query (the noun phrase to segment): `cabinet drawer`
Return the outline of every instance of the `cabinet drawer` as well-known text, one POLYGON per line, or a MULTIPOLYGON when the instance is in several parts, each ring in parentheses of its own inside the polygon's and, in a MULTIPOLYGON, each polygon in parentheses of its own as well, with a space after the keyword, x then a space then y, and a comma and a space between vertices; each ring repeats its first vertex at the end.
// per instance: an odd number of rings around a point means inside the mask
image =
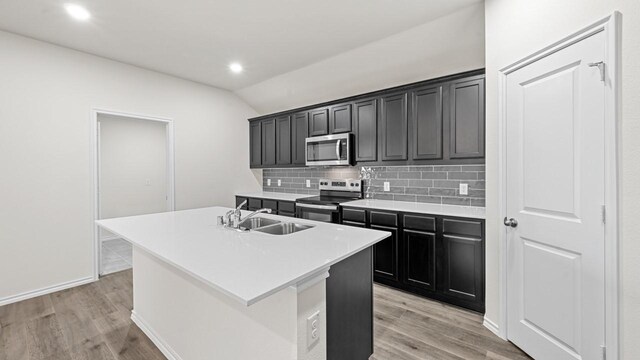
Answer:
POLYGON ((483 226, 482 221, 468 220, 451 219, 443 218, 443 233, 450 234, 464 235, 478 237, 482 237, 482 230, 483 226))
POLYGON ((291 213, 295 213, 295 203, 291 202, 279 201, 278 204, 278 211, 280 212, 291 213))
POLYGON ((251 210, 257 210, 261 208, 262 206, 262 200, 260 199, 250 198, 248 201, 248 209, 251 210))
POLYGON ((366 221, 366 214, 365 210, 355 209, 343 208, 343 220, 348 220, 346 221, 365 223, 366 221))
POLYGON ((264 199, 263 201, 262 199, 262 208, 267 208, 272 210, 273 212, 274 213, 278 211, 278 202, 275 200, 264 199))
POLYGON ((405 214, 403 217, 403 225, 405 229, 417 230, 421 231, 436 232, 436 221, 435 217, 424 216, 405 214))
MULTIPOLYGON (((240 197, 236 196, 236 207, 238 207, 242 202, 249 200, 245 197, 240 197)), ((247 204, 246 204, 240 209, 246 210, 247 208, 247 204)))
POLYGON ((286 212, 280 211, 279 210, 278 215, 282 216, 291 217, 295 217, 295 213, 290 212, 286 212))
POLYGON ((343 221, 342 224, 345 225, 357 227, 361 227, 362 228, 366 227, 366 224, 364 223, 348 221, 343 221))
POLYGON ((394 227, 398 227, 398 215, 395 213, 384 212, 374 211, 370 211, 370 221, 371 225, 376 225, 394 227))

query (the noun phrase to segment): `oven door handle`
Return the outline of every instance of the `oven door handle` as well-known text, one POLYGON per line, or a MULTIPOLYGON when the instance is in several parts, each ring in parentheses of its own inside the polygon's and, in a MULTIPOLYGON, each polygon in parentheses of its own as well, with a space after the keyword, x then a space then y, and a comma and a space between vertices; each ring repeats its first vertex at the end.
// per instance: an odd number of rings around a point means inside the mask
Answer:
POLYGON ((322 205, 312 204, 300 203, 296 203, 296 206, 300 208, 320 209, 321 210, 330 210, 334 211, 338 210, 338 207, 334 205, 322 205))

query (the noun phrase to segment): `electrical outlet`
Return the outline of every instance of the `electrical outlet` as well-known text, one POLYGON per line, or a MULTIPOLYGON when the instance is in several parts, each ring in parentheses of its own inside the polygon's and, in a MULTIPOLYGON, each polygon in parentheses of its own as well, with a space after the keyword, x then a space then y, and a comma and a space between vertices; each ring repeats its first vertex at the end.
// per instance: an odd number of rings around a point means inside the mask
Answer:
POLYGON ((459 187, 459 191, 460 195, 468 195, 468 184, 466 183, 461 183, 459 187))
POLYGON ((271 186, 271 179, 267 179, 267 186, 271 186))
POLYGON ((386 192, 390 191, 390 182, 384 182, 384 191, 386 192))
POLYGON ((313 314, 307 318, 307 347, 309 348, 319 340, 320 336, 319 324, 320 318, 320 313, 321 312, 317 311, 313 314))
POLYGON ((311 182, 308 178, 306 181, 306 187, 309 188, 311 187, 311 182))
POLYGON ((278 179, 277 182, 277 186, 280 187, 281 185, 281 179, 278 179))

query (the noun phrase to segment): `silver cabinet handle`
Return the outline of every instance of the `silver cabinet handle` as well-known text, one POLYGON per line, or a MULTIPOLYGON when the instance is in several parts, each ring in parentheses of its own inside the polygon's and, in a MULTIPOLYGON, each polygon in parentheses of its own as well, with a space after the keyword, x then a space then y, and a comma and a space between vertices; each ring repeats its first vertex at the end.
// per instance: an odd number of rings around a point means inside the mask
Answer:
POLYGON ((324 210, 334 210, 334 211, 338 209, 337 206, 325 205, 308 204, 304 203, 296 203, 296 207, 303 208, 319 209, 324 210))
POLYGON ((513 218, 509 218, 509 220, 506 216, 503 220, 503 222, 505 226, 509 226, 513 228, 517 227, 518 225, 518 224, 517 220, 513 218))

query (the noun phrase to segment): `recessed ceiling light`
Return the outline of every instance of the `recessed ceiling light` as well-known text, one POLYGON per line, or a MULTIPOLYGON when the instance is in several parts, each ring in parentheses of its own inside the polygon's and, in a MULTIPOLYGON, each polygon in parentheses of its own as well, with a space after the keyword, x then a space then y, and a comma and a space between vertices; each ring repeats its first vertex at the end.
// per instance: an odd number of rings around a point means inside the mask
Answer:
POLYGON ((229 69, 234 73, 241 73, 243 70, 243 68, 241 64, 237 63, 232 63, 229 65, 229 69))
POLYGON ((68 14, 75 19, 81 21, 86 21, 90 19, 91 15, 87 9, 79 5, 75 4, 68 3, 64 5, 64 6, 68 14))

